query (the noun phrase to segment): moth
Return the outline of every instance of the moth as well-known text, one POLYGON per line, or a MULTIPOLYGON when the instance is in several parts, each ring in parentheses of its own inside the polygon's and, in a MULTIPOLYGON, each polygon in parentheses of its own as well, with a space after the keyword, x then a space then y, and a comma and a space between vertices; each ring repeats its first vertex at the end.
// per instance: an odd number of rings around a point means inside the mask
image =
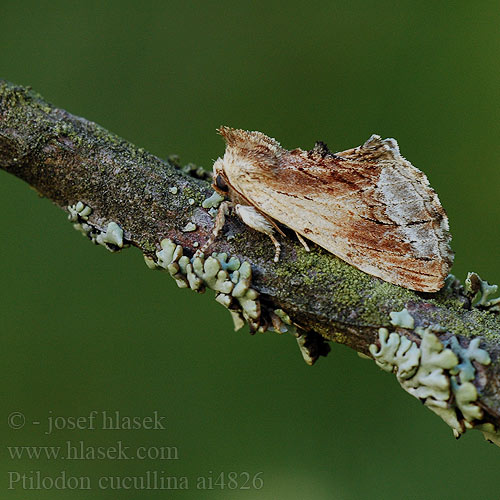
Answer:
POLYGON ((269 236, 275 245, 275 262, 279 259, 280 245, 275 233, 284 234, 278 223, 294 231, 304 247, 309 250, 306 238, 363 271, 391 283, 416 291, 435 292, 441 288, 452 264, 448 219, 436 193, 430 186, 426 176, 401 155, 396 140, 373 135, 361 146, 333 154, 323 142, 317 142, 311 151, 296 149, 288 151, 275 140, 260 132, 221 127, 218 131, 226 141, 225 156, 216 160, 213 167, 213 189, 231 200, 221 203, 212 236, 204 246, 209 246, 222 229, 226 216, 232 207, 246 225, 269 236))

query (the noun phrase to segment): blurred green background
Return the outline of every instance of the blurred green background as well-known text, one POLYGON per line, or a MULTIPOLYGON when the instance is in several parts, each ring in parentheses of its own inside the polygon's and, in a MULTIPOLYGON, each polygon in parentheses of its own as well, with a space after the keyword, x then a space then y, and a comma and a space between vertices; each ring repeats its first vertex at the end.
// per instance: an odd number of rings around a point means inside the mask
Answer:
MULTIPOLYGON (((135 248, 114 256, 92 245, 71 228, 64 213, 16 179, 0 171, 2 257, 0 261, 2 438, 2 499, 148 498, 357 499, 385 498, 500 498, 500 449, 486 443, 479 432, 471 432, 456 443, 446 425, 399 388, 397 381, 343 346, 334 346, 331 355, 311 368, 304 364, 292 336, 235 334, 229 315, 208 294, 201 296, 179 289, 165 274, 149 272, 135 248), (64 446, 67 440, 87 446, 176 446, 179 460, 12 460, 5 446, 64 446), (60 430, 46 436, 48 416, 88 416, 91 411, 117 411, 129 416, 166 415, 166 430, 60 430), (101 476, 140 476, 155 470, 165 476, 188 476, 190 491, 100 490, 96 481, 101 476), (92 477, 93 491, 23 490, 21 481, 8 490, 9 471, 34 477, 38 470, 42 476, 72 475, 92 477), (196 477, 233 473, 262 473, 264 484, 261 490, 196 490, 196 477), (26 427, 13 431, 6 422, 9 414, 18 411, 26 415, 26 427)), ((57 1, 2 1, 0 8, 0 77, 31 87, 58 106, 94 121, 163 158, 172 153, 209 168, 224 146, 214 130, 221 124, 262 131, 280 140, 284 146, 309 148, 321 138, 335 151, 358 145, 374 133, 397 138, 403 154, 428 175, 450 217, 456 261, 453 272, 462 279, 472 269, 491 282, 500 282, 498 193, 500 184, 500 8, 497 2, 313 2, 57 1)))

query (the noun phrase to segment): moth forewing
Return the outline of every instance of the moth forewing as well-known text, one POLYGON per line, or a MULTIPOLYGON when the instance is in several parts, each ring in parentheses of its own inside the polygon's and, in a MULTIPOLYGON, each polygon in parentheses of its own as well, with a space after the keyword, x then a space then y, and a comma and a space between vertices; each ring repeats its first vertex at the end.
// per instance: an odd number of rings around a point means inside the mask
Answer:
POLYGON ((363 271, 395 284, 419 291, 434 292, 442 287, 452 262, 452 253, 449 245, 448 220, 436 194, 429 185, 426 176, 401 156, 396 140, 373 136, 360 147, 333 154, 320 142, 309 152, 299 149, 288 151, 280 146, 278 142, 259 132, 250 132, 224 127, 219 130, 227 142, 226 154, 214 164, 214 179, 220 174, 228 186, 228 196, 233 202, 253 206, 258 215, 281 223, 363 271))

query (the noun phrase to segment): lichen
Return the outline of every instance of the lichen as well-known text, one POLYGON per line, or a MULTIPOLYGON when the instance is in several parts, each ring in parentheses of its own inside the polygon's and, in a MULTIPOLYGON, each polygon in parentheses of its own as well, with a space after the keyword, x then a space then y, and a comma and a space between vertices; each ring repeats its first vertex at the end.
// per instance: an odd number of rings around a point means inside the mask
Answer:
POLYGON ((320 356, 326 356, 330 351, 330 346, 323 337, 314 332, 307 332, 298 328, 292 332, 295 337, 300 351, 305 362, 310 366, 314 364, 320 356))
POLYGON ((475 368, 471 361, 475 361, 485 366, 491 364, 491 359, 488 352, 479 347, 480 342, 480 338, 473 338, 466 349, 462 347, 455 336, 451 336, 449 340, 445 342, 460 359, 460 363, 450 370, 452 391, 455 394, 456 404, 465 418, 466 425, 474 420, 479 420, 483 415, 482 409, 475 403, 478 398, 477 388, 471 383, 475 378, 475 368))
MULTIPOLYGON (((328 289, 328 300, 335 304, 336 315, 335 320, 343 324, 348 323, 353 326, 390 326, 390 319, 387 315, 385 306, 389 306, 391 311, 400 311, 405 308, 411 312, 410 305, 417 309, 422 304, 426 304, 425 317, 432 323, 442 322, 447 329, 458 335, 470 338, 479 334, 487 340, 498 342, 498 324, 494 315, 486 315, 480 310, 474 307, 470 312, 464 308, 468 301, 462 295, 449 290, 444 290, 432 295, 428 294, 425 298, 420 297, 410 290, 387 283, 372 277, 313 245, 309 254, 298 244, 291 241, 292 253, 274 268, 278 281, 303 283, 310 286, 294 287, 294 299, 298 302, 309 302, 311 295, 322 294, 328 289), (332 276, 340 278, 332 282, 332 276)), ((272 254, 272 246, 264 243, 250 250, 253 259, 269 259, 272 254)), ((330 324, 324 327, 318 325, 317 330, 330 339, 337 341, 330 324)), ((245 234, 236 234, 236 245, 252 247, 245 234)), ((455 280, 449 279, 450 288, 454 286, 455 280)))
POLYGON ((487 351, 483 350, 479 346, 481 338, 473 338, 466 349, 461 346, 455 336, 451 336, 449 340, 445 341, 444 345, 449 346, 459 357, 461 361, 454 369, 449 372, 453 375, 460 375, 460 380, 463 382, 468 382, 474 380, 475 376, 475 369, 471 361, 476 361, 485 366, 491 364, 491 359, 487 351))
POLYGON ((443 402, 447 401, 450 397, 450 382, 445 370, 450 370, 458 364, 457 356, 449 349, 445 348, 433 332, 428 330, 423 334, 421 343, 419 348, 420 352, 420 361, 415 375, 408 379, 405 388, 409 393, 422 400, 429 406, 443 406, 443 402))
POLYGON ((289 323, 285 323, 281 317, 275 313, 276 311, 270 313, 271 323, 272 323, 272 327, 268 327, 268 329, 273 329, 276 333, 281 334, 293 331, 294 327, 289 323))
POLYGON ((390 312, 390 316, 391 320, 390 321, 392 325, 407 329, 414 329, 414 319, 405 308, 398 312, 390 312))
MULTIPOLYGON (((258 299, 258 292, 251 288, 252 273, 250 264, 246 260, 242 263, 234 257, 228 258, 227 254, 213 254, 205 259, 204 253, 198 252, 191 258, 184 255, 182 246, 175 244, 171 239, 165 239, 160 242, 161 250, 156 253, 157 261, 156 265, 167 270, 180 288, 189 288, 198 292, 204 292, 207 287, 216 292, 216 301, 223 305, 230 310, 236 329, 241 328, 246 320, 249 324, 251 331, 256 331, 260 325, 260 303, 258 299)), ((147 262, 149 268, 152 264, 147 262)))
POLYGON ((478 425, 476 428, 482 432, 486 440, 500 447, 500 428, 496 428, 492 423, 484 423, 486 424, 478 425))
POLYGON ((196 231, 197 227, 193 222, 189 222, 180 230, 183 232, 191 232, 196 231))
POLYGON ((167 157, 167 161, 170 165, 171 166, 177 169, 180 169, 181 167, 180 157, 176 154, 172 154, 167 157))
POLYGON ((184 166, 180 168, 181 172, 190 176, 196 178, 203 180, 212 180, 212 172, 208 170, 205 170, 202 166, 198 166, 192 163, 189 163, 184 166))
POLYGON ((478 397, 477 389, 472 382, 476 375, 472 361, 485 365, 491 364, 491 360, 488 353, 479 347, 480 339, 475 337, 466 348, 461 346, 456 336, 452 336, 443 343, 438 338, 434 332, 444 330, 439 325, 426 328, 418 328, 413 331, 421 336, 420 346, 397 332, 390 333, 386 328, 380 328, 378 338, 379 346, 373 344, 368 347, 378 366, 386 371, 395 373, 397 378, 403 389, 422 401, 430 409, 441 417, 453 430, 457 438, 468 428, 480 427, 483 411, 477 403, 478 397))
POLYGON ((282 322, 288 325, 292 325, 291 319, 287 313, 281 309, 275 309, 274 312, 274 314, 282 320, 282 322))
MULTIPOLYGON (((360 301, 359 290, 363 289, 363 284, 367 284, 371 278, 366 274, 347 264, 338 258, 325 251, 318 249, 312 252, 308 252, 299 244, 295 244, 295 255, 293 259, 283 259, 276 268, 277 276, 285 280, 299 280, 305 285, 311 285, 320 290, 328 289, 331 293, 331 300, 340 310, 344 306, 352 305, 360 301), (331 277, 341 275, 346 277, 334 287, 331 286, 331 277)), ((262 247, 262 255, 256 255, 263 258, 270 258, 274 252, 272 245, 262 247)), ((305 287, 302 289, 296 289, 297 296, 309 294, 310 290, 305 287)), ((367 317, 367 323, 371 324, 371 319, 367 317)))
POLYGON ((222 201, 224 201, 225 198, 215 191, 214 190, 213 194, 202 202, 202 207, 206 209, 217 208, 222 201))
POLYGON ((69 211, 68 219, 71 222, 77 222, 80 220, 86 221, 92 212, 92 208, 86 205, 79 200, 76 204, 68 206, 68 213, 69 211))
POLYGON ((156 264, 153 258, 150 257, 146 255, 144 255, 144 260, 147 267, 152 270, 158 270, 162 268, 156 264))
POLYGON ((418 367, 420 358, 420 351, 417 345, 406 338, 394 332, 390 334, 386 328, 379 328, 380 349, 378 350, 376 345, 369 345, 369 351, 373 356, 377 365, 385 371, 390 372, 395 372, 398 378, 406 379, 414 375, 418 367))
POLYGON ((500 297, 490 299, 490 296, 496 294, 498 290, 498 286, 494 284, 490 284, 486 281, 481 279, 477 273, 469 272, 464 284, 464 289, 471 299, 472 302, 475 307, 481 307, 496 312, 500 312, 500 297))
POLYGON ((307 337, 305 334, 301 334, 296 337, 296 338, 299 349, 302 355, 304 360, 308 365, 312 366, 314 362, 314 359, 310 350, 307 346, 307 337))
POLYGON ((120 249, 124 247, 123 238, 123 231, 121 227, 115 222, 112 221, 108 223, 105 231, 97 234, 95 238, 95 243, 105 246, 108 250, 112 251, 116 251, 116 248, 120 249))
POLYGON ((115 252, 120 250, 125 246, 123 236, 123 229, 114 221, 109 222, 105 230, 101 231, 87 220, 92 213, 92 208, 79 201, 76 204, 66 207, 69 213, 68 218, 73 223, 73 227, 94 243, 104 247, 111 252, 115 252))
POLYGON ((204 197, 203 193, 200 191, 195 190, 189 186, 185 186, 187 187, 184 187, 182 192, 182 196, 188 204, 192 206, 196 204, 201 205, 205 198, 204 197))
POLYGON ((42 96, 34 91, 29 87, 18 86, 6 81, 0 81, 0 95, 4 99, 6 99, 9 108, 15 108, 19 105, 24 105, 29 103, 30 107, 39 109, 45 113, 50 113, 53 107, 45 101, 42 96))
POLYGON ((222 269, 231 271, 235 271, 239 269, 241 264, 239 259, 233 256, 228 259, 228 254, 223 252, 219 253, 212 253, 212 257, 216 258, 220 262, 222 269))

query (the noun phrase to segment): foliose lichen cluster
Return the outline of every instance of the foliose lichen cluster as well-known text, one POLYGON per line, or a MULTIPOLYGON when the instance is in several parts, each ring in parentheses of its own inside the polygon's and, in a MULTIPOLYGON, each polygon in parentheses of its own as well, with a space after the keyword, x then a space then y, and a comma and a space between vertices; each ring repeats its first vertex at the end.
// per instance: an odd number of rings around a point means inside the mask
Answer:
POLYGON ((486 281, 481 279, 477 273, 471 272, 468 274, 464 284, 465 293, 469 296, 473 306, 476 307, 498 313, 500 312, 500 297, 494 298, 489 298, 493 295, 496 294, 498 290, 498 286, 494 284, 490 284, 486 281))
POLYGON ((83 202, 80 201, 67 207, 68 211, 68 220, 73 223, 73 227, 80 232, 86 237, 90 239, 94 244, 103 246, 108 250, 112 252, 118 251, 127 246, 124 241, 122 228, 115 221, 110 221, 104 231, 89 223, 88 219, 92 212, 92 208, 86 205, 83 202))
POLYGON ((403 389, 422 401, 427 407, 437 414, 453 429, 454 434, 457 438, 468 429, 475 428, 481 430, 487 439, 500 445, 499 432, 492 424, 481 422, 483 411, 477 402, 478 393, 473 381, 477 375, 473 362, 488 366, 491 362, 488 352, 480 348, 480 338, 473 338, 466 347, 462 346, 456 336, 452 335, 442 342, 438 338, 436 333, 443 333, 443 328, 437 324, 426 328, 414 327, 413 319, 405 308, 399 312, 391 313, 391 323, 395 326, 412 331, 420 337, 419 343, 413 341, 395 331, 390 333, 385 327, 378 330, 378 344, 369 345, 369 350, 378 366, 384 370, 395 374, 403 389))
MULTIPOLYGON (((278 332, 284 332, 294 328, 286 326, 277 314, 271 313, 272 326, 261 323, 261 312, 258 292, 251 287, 252 271, 249 262, 241 262, 235 257, 230 257, 225 253, 215 253, 207 257, 199 251, 191 258, 185 255, 182 247, 165 238, 160 244, 161 250, 156 252, 156 259, 145 255, 144 260, 149 269, 166 269, 180 288, 189 288, 198 292, 204 292, 207 287, 216 293, 216 300, 230 311, 236 329, 241 329, 247 321, 251 331, 264 331, 275 326, 278 332)), ((94 243, 101 245, 113 252, 122 249, 125 245, 122 228, 115 222, 109 222, 104 232, 88 221, 93 209, 82 202, 68 206, 68 218, 75 228, 94 243)), ((206 207, 215 208, 224 198, 214 193, 205 203, 206 207)), ((189 222, 182 229, 183 233, 197 230, 195 223, 189 222)))
POLYGON ((250 264, 246 261, 242 262, 234 257, 229 257, 224 253, 214 253, 206 258, 202 252, 198 252, 191 258, 185 255, 182 246, 174 243, 171 239, 165 239, 160 242, 161 249, 156 254, 156 261, 150 257, 145 257, 146 264, 152 269, 157 268, 166 269, 180 288, 189 288, 197 292, 204 292, 207 288, 213 290, 216 294, 215 300, 230 310, 236 330, 241 328, 247 321, 252 332, 259 330, 261 312, 258 292, 251 288, 252 273, 250 264))

